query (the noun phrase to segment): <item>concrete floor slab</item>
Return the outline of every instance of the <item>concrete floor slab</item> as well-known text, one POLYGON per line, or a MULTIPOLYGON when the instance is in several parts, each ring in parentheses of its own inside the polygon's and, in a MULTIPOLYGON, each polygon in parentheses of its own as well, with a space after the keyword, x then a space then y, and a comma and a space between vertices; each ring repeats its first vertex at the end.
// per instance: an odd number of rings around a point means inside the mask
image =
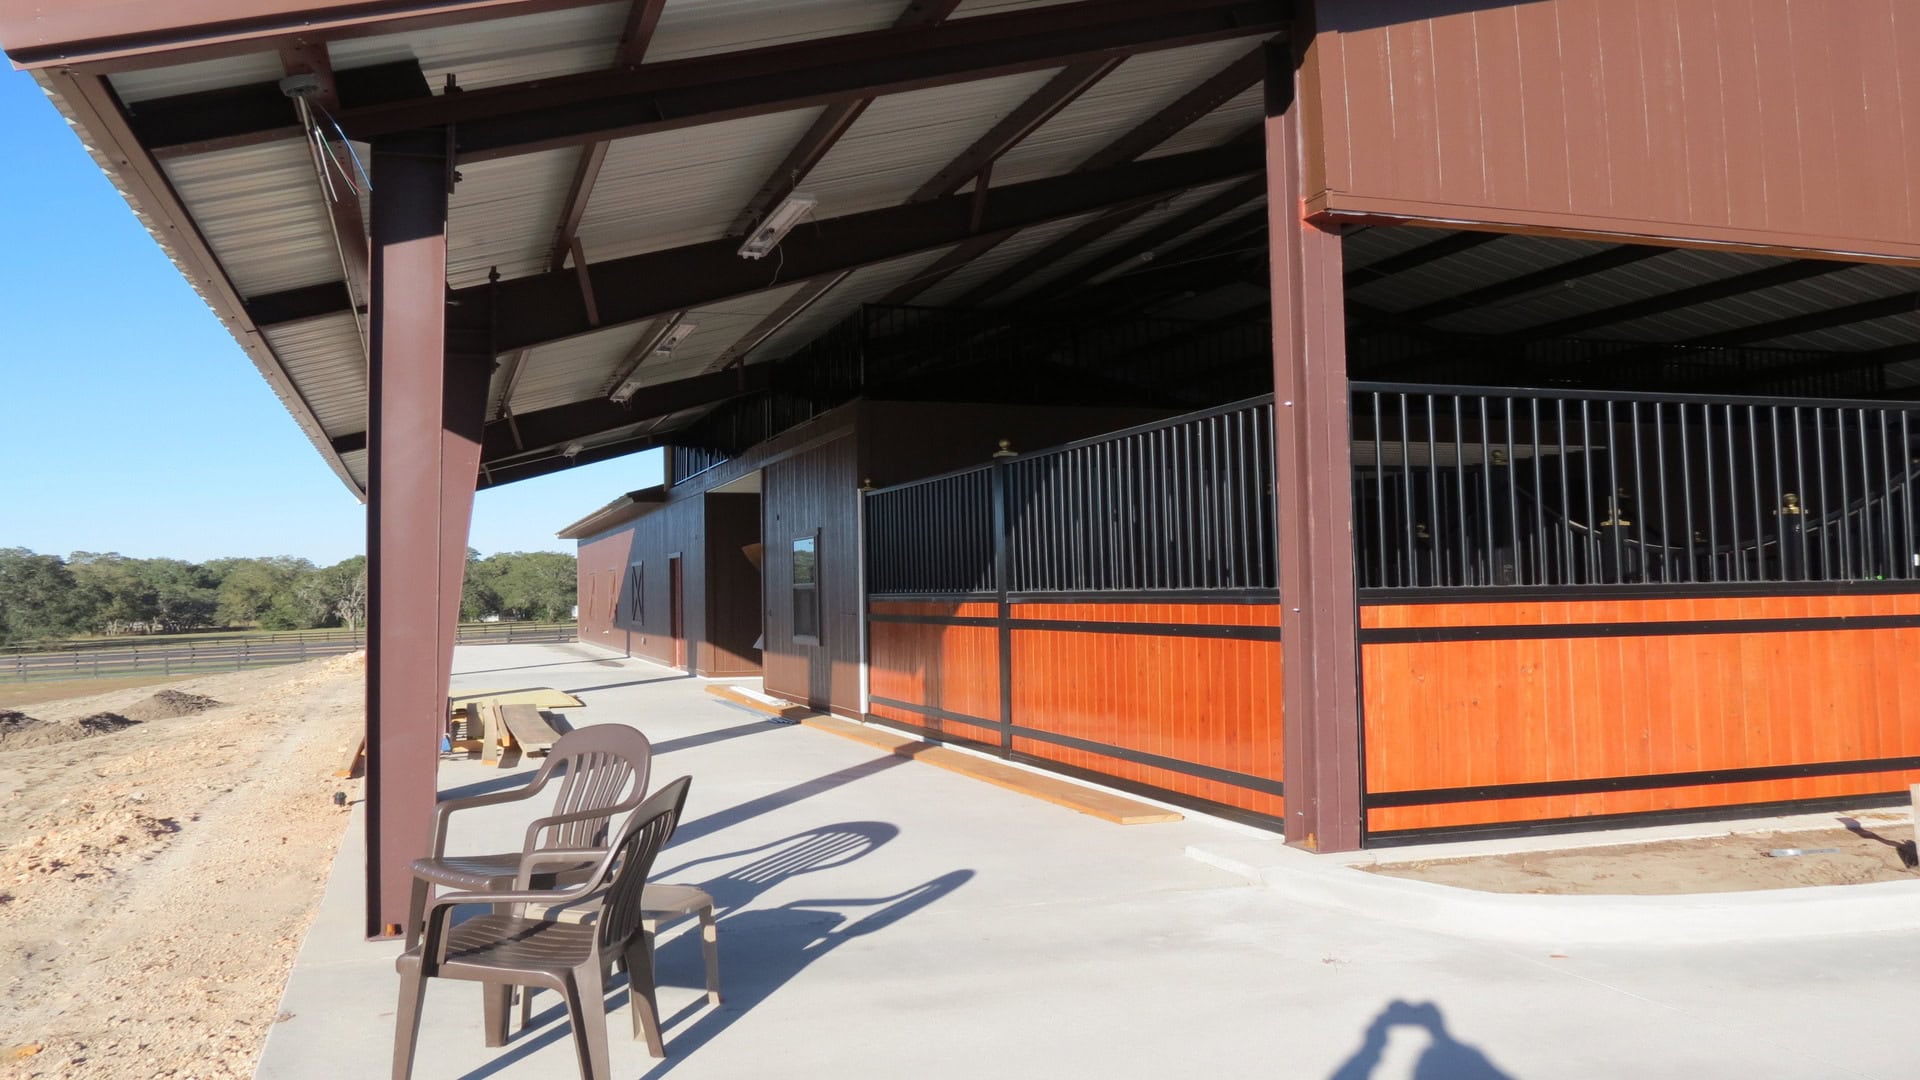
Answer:
MULTIPOLYGON (((703 882, 719 901, 723 1006, 705 1004, 699 950, 682 928, 663 937, 659 968, 669 1058, 657 1063, 628 1038, 625 1017, 609 1017, 615 1076, 709 1078, 1185 1077, 1227 1074, 1319 1080, 1523 1080, 1676 1076, 1694 1080, 1913 1076, 1906 1022, 1920 1006, 1920 933, 1855 934, 1793 942, 1588 946, 1563 950, 1482 942, 1301 903, 1186 856, 1187 848, 1242 843, 1245 830, 1206 819, 1121 827, 724 704, 703 693, 705 682, 583 646, 494 646, 459 650, 457 685, 498 685, 504 675, 581 694, 578 722, 629 721, 656 741, 655 784, 687 772, 695 778, 685 823, 657 866, 657 879, 703 882)), ((359 940, 361 848, 352 827, 266 1048, 258 1076, 283 1080, 379 1075, 390 1067, 397 945, 359 940)), ((476 987, 435 981, 428 992, 417 1077, 576 1076, 570 1032, 554 997, 540 997, 534 1027, 498 1051, 483 1047, 476 987)), ((456 823, 454 849, 517 832, 511 811, 456 823)), ((492 789, 503 775, 461 760, 442 765, 442 789, 492 789)))

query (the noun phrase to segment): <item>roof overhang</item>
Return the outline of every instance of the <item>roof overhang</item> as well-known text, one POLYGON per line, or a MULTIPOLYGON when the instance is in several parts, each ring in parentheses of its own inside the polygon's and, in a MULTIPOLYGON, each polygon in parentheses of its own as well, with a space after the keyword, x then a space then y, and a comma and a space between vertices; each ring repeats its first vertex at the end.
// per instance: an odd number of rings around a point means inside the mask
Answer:
POLYGON ((627 493, 566 526, 555 535, 560 539, 577 540, 588 539, 636 519, 666 502, 667 490, 664 484, 627 493))

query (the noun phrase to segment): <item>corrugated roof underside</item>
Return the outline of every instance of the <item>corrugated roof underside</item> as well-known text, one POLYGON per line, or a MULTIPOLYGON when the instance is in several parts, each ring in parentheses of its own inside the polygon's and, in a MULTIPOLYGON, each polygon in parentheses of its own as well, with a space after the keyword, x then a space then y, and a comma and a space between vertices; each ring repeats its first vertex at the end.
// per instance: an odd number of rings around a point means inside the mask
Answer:
POLYGON ((882 262, 857 271, 761 344, 750 357, 756 362, 781 358, 794 352, 850 316, 863 304, 874 302, 913 279, 942 257, 948 249, 941 249, 882 262))
POLYGON ((618 140, 610 146, 581 225, 581 239, 595 261, 721 239, 736 216, 817 116, 819 109, 806 109, 618 140))
POLYGON ((525 413, 601 396, 616 365, 637 345, 644 330, 644 323, 612 328, 534 348, 524 361, 510 406, 514 413, 525 413))
POLYGON ((329 46, 336 71, 395 61, 417 60, 435 93, 443 91, 447 75, 453 75, 462 89, 475 89, 610 67, 619 34, 631 5, 625 1, 495 19, 479 19, 431 29, 335 41, 329 46))
POLYGON ((880 97, 868 108, 803 182, 801 189, 819 199, 818 215, 827 218, 901 203, 1056 73, 1048 70, 880 97))
POLYGON ((107 78, 124 105, 135 106, 144 101, 256 83, 277 81, 286 72, 277 52, 268 51, 184 64, 113 73, 107 78))
MULTIPOLYGON (((1100 239, 1040 270, 997 297, 995 302, 1011 302, 1088 263, 1133 242, 1147 233, 1192 210, 1240 181, 1232 180, 1189 190, 1169 198, 1132 221, 1100 239)), ((1197 231, 1230 214, 1237 213, 1251 203, 1244 203, 1196 227, 1197 231)))
POLYGON ((267 329, 263 335, 330 437, 366 430, 368 393, 367 373, 357 321, 351 314, 306 320, 267 329))
POLYGON ((950 305, 976 286, 984 283, 1024 259, 1083 225, 1101 216, 1105 211, 1095 211, 1019 231, 1010 238, 977 257, 919 296, 914 302, 934 306, 950 305))
MULTIPOLYGON (((568 188, 579 157, 579 150, 567 148, 460 166, 462 177, 449 201, 448 282, 454 288, 486 283, 490 269, 497 267, 503 278, 515 278, 546 271, 568 188)), ((589 262, 599 257, 598 252, 587 249, 589 262)))
POLYGON ((698 375, 704 372, 744 335, 793 295, 800 286, 798 282, 691 310, 685 316, 683 324, 693 324, 696 328, 670 355, 649 357, 637 370, 642 386, 698 375))
POLYGON ((905 8, 902 0, 781 0, 777 4, 759 0, 671 0, 663 11, 646 59, 650 62, 754 48, 814 38, 882 29, 892 25, 905 8))
POLYGON ((282 141, 170 160, 164 164, 167 176, 238 290, 246 297, 341 280, 341 270, 308 144, 297 140, 282 141))
POLYGON ((1002 185, 1066 173, 1247 53, 1254 46, 1242 39, 1132 56, 998 160, 994 167, 993 184, 1002 185))

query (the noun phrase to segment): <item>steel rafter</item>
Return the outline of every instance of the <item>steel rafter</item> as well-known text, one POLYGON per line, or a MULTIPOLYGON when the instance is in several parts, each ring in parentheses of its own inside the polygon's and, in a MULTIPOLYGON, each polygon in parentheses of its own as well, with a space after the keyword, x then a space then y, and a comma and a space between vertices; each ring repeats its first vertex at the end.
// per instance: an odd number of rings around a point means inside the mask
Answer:
MULTIPOLYGON (((1118 202, 1160 198, 1171 192, 1253 173, 1261 166, 1258 146, 1235 145, 1154 159, 1092 173, 1031 181, 998 189, 985 215, 984 227, 991 232, 1006 231, 1091 212, 1118 202)), ((734 240, 724 239, 588 265, 602 327, 620 325, 768 289, 767 267, 738 257, 734 240)), ((972 235, 972 200, 964 195, 822 220, 787 237, 781 248, 783 265, 796 281, 950 246, 972 235)), ((519 349, 592 331, 574 273, 563 271, 454 291, 454 301, 479 301, 484 293, 497 294, 497 345, 502 350, 519 349)))
MULTIPOLYGON (((1285 0, 1234 0, 1202 4, 1189 0, 1084 0, 1080 2, 911 27, 867 32, 641 66, 628 70, 573 75, 349 109, 341 119, 354 138, 446 126, 457 127, 456 151, 462 160, 479 160, 1057 67, 1085 60, 1169 49, 1285 30, 1290 6, 1285 0)), ((266 107, 271 84, 229 93, 225 108, 180 110, 154 103, 155 122, 142 127, 143 143, 154 152, 199 152, 260 139, 293 135, 290 109, 266 107)))
MULTIPOLYGON (((975 181, 972 227, 977 231, 992 194, 990 171, 994 162, 1117 68, 1124 58, 1095 59, 1068 66, 1006 115, 911 194, 907 202, 923 202, 951 195, 971 180, 975 181)), ((712 365, 713 370, 744 362, 754 348, 851 276, 843 272, 809 281, 801 289, 732 344, 712 365)), ((797 176, 783 191, 782 197, 799 182, 797 176)))

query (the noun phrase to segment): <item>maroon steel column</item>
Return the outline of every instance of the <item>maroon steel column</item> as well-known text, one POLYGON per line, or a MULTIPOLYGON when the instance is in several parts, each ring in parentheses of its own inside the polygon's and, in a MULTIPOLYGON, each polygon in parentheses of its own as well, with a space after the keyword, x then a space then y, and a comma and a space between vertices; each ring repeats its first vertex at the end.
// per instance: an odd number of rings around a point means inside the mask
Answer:
POLYGON ((369 556, 367 911, 368 936, 391 935, 405 920, 410 887, 409 862, 426 853, 437 786, 438 742, 443 725, 484 412, 488 364, 449 353, 445 239, 448 169, 444 132, 382 138, 373 146, 372 167, 368 550, 369 556))
MULTIPOLYGON (((1356 592, 1352 551, 1351 459, 1340 236, 1304 219, 1304 160, 1301 114, 1296 98, 1296 57, 1285 47, 1268 49, 1266 138, 1276 405, 1276 483, 1282 623, 1286 835, 1288 842, 1325 852, 1358 849, 1362 831, 1356 592)), ((1295 36, 1311 41, 1303 25, 1295 36)))

